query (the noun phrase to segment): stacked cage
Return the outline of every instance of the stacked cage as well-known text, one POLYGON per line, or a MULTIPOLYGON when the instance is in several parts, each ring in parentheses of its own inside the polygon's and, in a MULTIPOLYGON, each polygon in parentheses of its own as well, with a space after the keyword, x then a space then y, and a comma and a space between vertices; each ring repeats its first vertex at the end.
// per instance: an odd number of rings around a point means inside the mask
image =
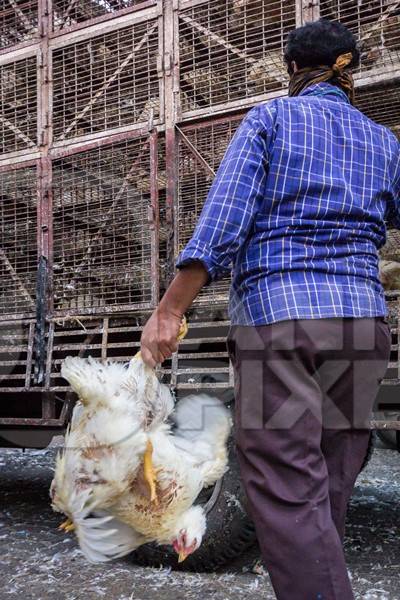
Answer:
MULTIPOLYGON (((176 257, 189 240, 224 152, 245 112, 254 105, 286 94, 288 81, 282 57, 288 34, 297 25, 322 17, 341 20, 359 36, 362 52, 361 69, 356 73, 359 107, 373 118, 399 133, 400 2, 394 0, 210 0, 2 0, 0 7, 0 152, 1 198, 0 387, 3 394, 15 393, 0 416, 4 423, 19 424, 22 412, 35 423, 60 425, 67 416, 67 389, 59 374, 61 360, 68 354, 127 360, 139 345, 141 327, 173 275, 176 257), (41 409, 17 409, 16 392, 41 394, 41 409)), ((229 279, 205 288, 196 303, 189 335, 163 372, 166 381, 183 388, 232 385, 232 379, 224 339, 229 279)))

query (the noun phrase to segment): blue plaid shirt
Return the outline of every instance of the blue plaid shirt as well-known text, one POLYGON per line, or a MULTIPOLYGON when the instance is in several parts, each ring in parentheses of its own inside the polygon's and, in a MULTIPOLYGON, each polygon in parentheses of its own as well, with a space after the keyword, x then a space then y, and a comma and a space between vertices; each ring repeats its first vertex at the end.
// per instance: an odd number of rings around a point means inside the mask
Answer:
POLYGON ((207 198, 192 238, 177 259, 178 269, 194 260, 201 260, 208 272, 210 282, 230 273, 233 266, 229 311, 232 324, 259 325, 290 319, 312 319, 332 317, 373 317, 387 314, 384 295, 378 275, 378 249, 385 243, 386 231, 384 218, 399 228, 400 180, 400 143, 390 131, 372 121, 350 104, 345 93, 329 83, 320 83, 307 88, 298 97, 277 99, 257 106, 248 113, 235 134, 225 154, 207 198))

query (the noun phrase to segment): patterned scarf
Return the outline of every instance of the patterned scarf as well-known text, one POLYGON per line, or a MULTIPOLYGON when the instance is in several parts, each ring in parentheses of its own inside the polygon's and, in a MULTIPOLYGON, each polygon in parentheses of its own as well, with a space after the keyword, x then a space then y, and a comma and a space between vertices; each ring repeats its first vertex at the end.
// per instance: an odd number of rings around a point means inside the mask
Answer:
POLYGON ((355 95, 354 80, 352 74, 344 69, 351 63, 354 56, 350 53, 340 55, 337 59, 334 65, 330 67, 326 66, 311 67, 305 68, 299 70, 291 76, 289 87, 289 96, 298 96, 303 90, 311 85, 322 82, 328 82, 335 78, 336 81, 349 97, 351 103, 355 104, 355 95))

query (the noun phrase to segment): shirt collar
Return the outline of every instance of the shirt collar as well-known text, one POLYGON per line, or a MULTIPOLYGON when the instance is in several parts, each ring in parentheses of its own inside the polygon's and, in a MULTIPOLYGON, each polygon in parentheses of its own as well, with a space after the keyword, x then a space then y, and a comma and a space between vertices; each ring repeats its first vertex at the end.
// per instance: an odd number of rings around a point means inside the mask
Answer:
POLYGON ((302 91, 298 96, 325 96, 332 100, 341 100, 350 103, 350 100, 345 91, 338 87, 327 82, 321 82, 309 86, 302 91))

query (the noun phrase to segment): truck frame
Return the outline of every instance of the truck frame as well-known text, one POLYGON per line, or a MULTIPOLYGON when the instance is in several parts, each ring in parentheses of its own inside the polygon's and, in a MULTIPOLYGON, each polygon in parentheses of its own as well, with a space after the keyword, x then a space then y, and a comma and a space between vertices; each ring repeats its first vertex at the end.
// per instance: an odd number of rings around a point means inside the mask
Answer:
MULTIPOLYGON (((221 158, 244 113, 252 106, 286 94, 288 81, 282 57, 287 34, 297 25, 323 17, 339 19, 359 34, 363 57, 356 76, 358 107, 372 118, 400 133, 400 2, 394 0, 88 0, 5 0, 0 7, 0 125, 2 136, 0 152, 0 278, 0 438, 3 445, 44 447, 53 435, 66 429, 75 399, 60 375, 60 364, 67 354, 127 361, 138 349, 141 329, 174 274, 175 259, 189 238, 221 158)), ((227 301, 229 281, 224 280, 202 291, 189 316, 190 332, 175 355, 160 368, 160 377, 180 393, 205 388, 230 397, 234 381, 225 343, 228 326, 227 301)), ((400 432, 399 294, 387 294, 392 330, 392 359, 377 402, 373 428, 400 432)))

